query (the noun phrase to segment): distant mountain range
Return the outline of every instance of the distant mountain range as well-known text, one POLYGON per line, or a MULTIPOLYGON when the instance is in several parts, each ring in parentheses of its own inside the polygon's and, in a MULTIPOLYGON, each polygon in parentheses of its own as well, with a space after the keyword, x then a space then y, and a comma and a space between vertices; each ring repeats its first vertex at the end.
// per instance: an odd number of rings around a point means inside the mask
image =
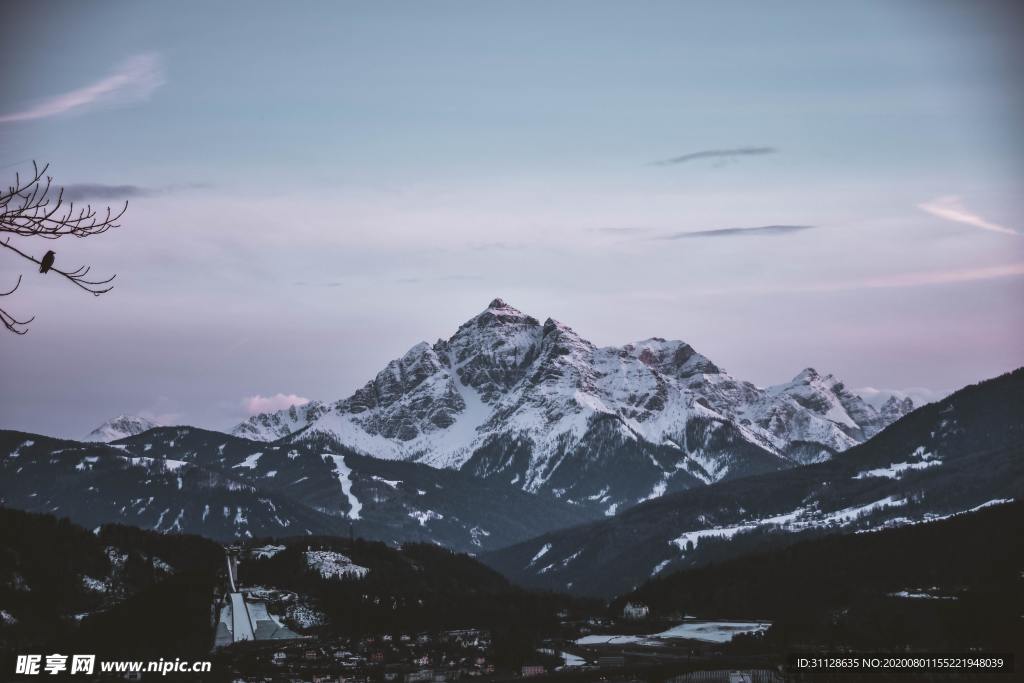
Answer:
POLYGON ((90 528, 109 523, 123 523, 164 532, 194 533, 217 539, 317 534, 364 537, 392 542, 427 541, 474 553, 524 540, 540 532, 576 524, 602 515, 597 506, 573 506, 548 494, 530 494, 500 481, 482 481, 465 472, 441 470, 415 463, 383 461, 312 441, 293 444, 267 444, 189 427, 161 427, 108 444, 69 441, 12 431, 0 431, 0 504, 31 511, 66 516, 90 528))
POLYGON ((484 561, 524 586, 608 597, 629 590, 652 578, 677 570, 695 568, 824 534, 863 532, 928 522, 1024 497, 1024 368, 1002 376, 961 390, 940 401, 915 410, 872 439, 827 462, 723 482, 692 491, 669 495, 631 508, 614 517, 555 532, 483 556, 484 561))
POLYGON ((287 443, 317 441, 379 458, 424 463, 438 468, 458 469, 484 479, 501 481, 530 492, 546 492, 577 505, 600 504, 607 514, 670 492, 827 459, 869 438, 913 408, 911 400, 893 397, 877 410, 833 377, 807 368, 788 383, 765 388, 735 378, 684 342, 653 338, 620 347, 597 347, 552 318, 542 323, 497 298, 485 310, 461 326, 450 339, 417 344, 350 397, 332 403, 318 402, 252 417, 235 428, 232 434, 254 440, 287 443))

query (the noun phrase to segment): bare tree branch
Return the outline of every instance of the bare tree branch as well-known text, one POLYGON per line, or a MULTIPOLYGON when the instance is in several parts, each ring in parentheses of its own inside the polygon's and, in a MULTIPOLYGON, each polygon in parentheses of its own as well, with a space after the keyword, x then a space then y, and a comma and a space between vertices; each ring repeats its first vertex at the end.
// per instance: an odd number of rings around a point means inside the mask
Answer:
POLYGON ((118 226, 117 222, 127 210, 127 203, 116 213, 108 206, 101 217, 89 203, 83 208, 76 209, 73 202, 65 202, 63 198, 63 188, 58 188, 56 198, 51 200, 52 177, 45 175, 49 164, 40 167, 33 161, 33 174, 23 182, 20 174, 16 173, 14 184, 0 194, 0 231, 24 237, 39 237, 55 239, 68 235, 86 237, 99 234, 118 226))
MULTIPOLYGON (((92 267, 82 266, 72 271, 64 271, 52 266, 48 272, 54 272, 60 274, 82 289, 96 296, 109 292, 114 287, 110 283, 116 278, 116 274, 102 280, 93 280, 85 279, 92 267)), ((41 265, 41 261, 9 244, 10 238, 0 241, 0 246, 4 247, 15 252, 24 258, 34 263, 41 265)))
POLYGON ((22 279, 22 275, 19 274, 16 282, 14 286, 9 290, 5 292, 0 293, 0 296, 7 296, 13 294, 19 287, 21 283, 22 279))
MULTIPOLYGON (((53 179, 46 175, 49 164, 40 167, 34 160, 32 173, 24 178, 16 172, 14 183, 0 193, 0 237, 0 245, 27 260, 40 266, 40 273, 55 272, 68 280, 77 287, 95 296, 110 292, 115 275, 105 278, 89 278, 91 267, 83 265, 73 270, 64 270, 53 266, 54 254, 47 253, 45 268, 42 261, 11 243, 12 238, 26 238, 37 237, 53 240, 69 236, 83 238, 101 234, 112 228, 119 227, 118 221, 127 209, 127 200, 118 212, 108 207, 100 214, 89 204, 77 209, 73 202, 64 202, 62 188, 56 189, 56 197, 52 197, 53 179)), ((34 317, 22 321, 0 308, 0 320, 6 329, 20 335, 25 334, 34 317)), ((22 278, 20 274, 14 287, 0 296, 12 295, 21 286, 22 278)))
MULTIPOLYGON (((35 319, 34 317, 26 320, 19 320, 10 315, 5 309, 0 309, 0 322, 10 331, 21 336, 26 333, 28 329, 18 329, 19 327, 24 328, 35 319)), ((20 273, 14 286, 10 290, 0 293, 0 297, 12 295, 19 287, 22 281, 22 277, 20 273)))

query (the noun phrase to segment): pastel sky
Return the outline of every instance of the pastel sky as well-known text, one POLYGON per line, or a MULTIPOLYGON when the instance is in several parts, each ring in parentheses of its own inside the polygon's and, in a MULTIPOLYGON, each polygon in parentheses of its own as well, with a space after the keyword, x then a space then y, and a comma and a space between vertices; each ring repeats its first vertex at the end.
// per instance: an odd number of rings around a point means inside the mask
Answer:
POLYGON ((736 376, 764 385, 786 381, 808 365, 840 377, 849 385, 940 394, 1024 364, 1024 135, 1024 54, 1016 45, 1024 14, 1017 3, 953 1, 589 2, 184 2, 40 2, 11 7, 0 30, 7 72, 0 100, 0 172, 6 185, 35 158, 80 202, 130 203, 121 228, 93 239, 21 244, 38 256, 52 246, 60 263, 118 275, 113 293, 95 299, 0 252, 0 290, 24 273, 23 287, 0 303, 11 314, 37 316, 27 336, 0 335, 4 372, 0 427, 78 437, 115 413, 139 413, 165 421, 226 429, 249 413, 311 398, 341 399, 418 341, 446 337, 497 295, 538 318, 555 317, 601 346, 657 336, 686 340, 736 376))

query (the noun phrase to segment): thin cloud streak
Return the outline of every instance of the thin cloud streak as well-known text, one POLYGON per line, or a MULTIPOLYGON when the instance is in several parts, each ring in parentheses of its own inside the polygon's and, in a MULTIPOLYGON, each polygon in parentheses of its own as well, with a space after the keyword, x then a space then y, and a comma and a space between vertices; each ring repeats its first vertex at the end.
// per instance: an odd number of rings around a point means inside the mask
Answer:
POLYGON ((804 225, 769 225, 767 226, 743 227, 735 227, 676 233, 656 238, 660 240, 673 240, 695 238, 771 235, 781 235, 813 229, 816 226, 804 225))
POLYGON ((155 54, 140 54, 130 58, 103 79, 89 85, 52 97, 24 110, 0 116, 0 124, 23 122, 43 119, 84 109, 91 106, 118 101, 136 101, 145 100, 164 83, 159 57, 155 54))
POLYGON ((588 228, 587 231, 597 233, 617 235, 625 235, 646 232, 650 232, 652 228, 636 227, 599 227, 595 228, 588 228))
POLYGON ((776 148, 764 146, 759 147, 748 146, 738 148, 705 150, 694 152, 663 160, 652 162, 652 165, 662 166, 675 165, 702 159, 733 159, 740 156, 754 156, 772 154, 779 152, 776 148))
POLYGON ((743 293, 766 294, 793 293, 826 293, 851 290, 917 287, 954 284, 1024 276, 1024 261, 1002 265, 976 268, 902 273, 859 279, 802 284, 731 287, 702 290, 700 294, 724 294, 743 293))
POLYGON ((89 183, 67 185, 63 187, 63 198, 69 201, 80 201, 88 199, 113 200, 119 200, 128 198, 145 197, 155 194, 154 189, 131 185, 109 185, 89 183))
POLYGON ((958 196, 944 196, 916 205, 919 209, 944 220, 969 225, 981 229, 1004 234, 1019 235, 1017 231, 999 224, 988 221, 979 215, 968 210, 958 196))
POLYGON ((63 186, 63 198, 69 201, 80 201, 89 199, 104 200, 122 200, 132 198, 139 198, 156 196, 180 191, 209 188, 209 184, 197 183, 174 185, 154 188, 128 184, 118 185, 111 185, 99 183, 78 183, 63 186))

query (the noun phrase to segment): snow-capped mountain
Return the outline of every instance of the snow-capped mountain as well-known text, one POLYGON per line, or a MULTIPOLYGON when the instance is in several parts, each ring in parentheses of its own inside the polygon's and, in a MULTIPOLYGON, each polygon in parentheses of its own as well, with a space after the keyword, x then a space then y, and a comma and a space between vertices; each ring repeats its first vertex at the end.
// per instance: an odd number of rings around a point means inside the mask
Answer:
POLYGON ((318 403, 252 418, 234 429, 236 435, 269 441, 325 440, 374 457, 421 462, 437 467, 466 470, 482 478, 498 478, 530 491, 546 490, 571 501, 603 504, 606 512, 672 491, 827 458, 873 435, 893 419, 897 409, 883 415, 831 377, 806 369, 789 383, 764 389, 734 378, 684 342, 653 338, 620 347, 597 347, 560 322, 538 320, 497 299, 445 341, 417 344, 350 397, 332 404, 318 403))
POLYGON ((892 396, 884 403, 878 411, 884 422, 892 422, 912 411, 914 407, 913 401, 910 397, 899 398, 892 396))
POLYGON ((300 406, 292 406, 287 409, 272 413, 264 413, 253 416, 238 425, 232 430, 232 434, 237 437, 265 441, 272 441, 287 436, 306 425, 328 409, 326 405, 318 401, 312 401, 300 406))
POLYGON ((83 440, 95 442, 109 442, 142 433, 158 426, 155 422, 143 417, 131 415, 120 415, 105 422, 89 433, 83 440))

